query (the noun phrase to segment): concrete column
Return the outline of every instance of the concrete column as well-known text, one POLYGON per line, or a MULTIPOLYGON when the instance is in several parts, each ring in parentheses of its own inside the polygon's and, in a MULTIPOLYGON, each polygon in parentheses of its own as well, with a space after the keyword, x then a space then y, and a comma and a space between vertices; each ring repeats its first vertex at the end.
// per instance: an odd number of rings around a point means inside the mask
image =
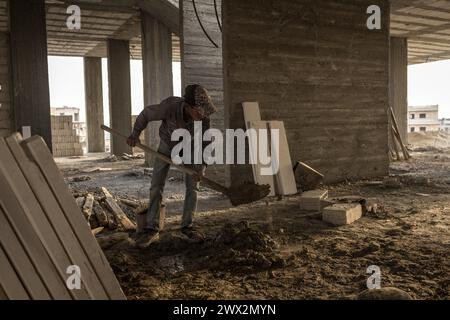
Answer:
POLYGON ((397 120, 401 137, 404 143, 407 144, 408 118, 407 85, 408 52, 407 38, 390 37, 390 104, 392 107, 397 120))
MULTIPOLYGON (((166 98, 173 95, 172 55, 172 38, 170 30, 164 25, 145 12, 141 13, 142 29, 142 47, 143 69, 144 95, 144 102, 146 106, 159 103, 166 98)), ((148 125, 145 135, 146 143, 156 150, 159 144, 159 130, 160 122, 153 122, 148 125)), ((146 161, 147 165, 153 165, 153 160, 150 155, 146 155, 146 161)))
MULTIPOLYGON (((129 41, 125 40, 121 40, 109 39, 107 43, 108 59, 109 92, 110 108, 110 125, 115 129, 127 135, 131 133, 131 90, 130 67, 130 62, 129 41)), ((117 137, 111 136, 111 153, 118 156, 124 153, 132 154, 132 148, 127 145, 125 140, 117 137)))
POLYGON ((23 126, 30 126, 32 135, 41 135, 51 151, 52 147, 50 107, 47 50, 46 19, 45 14, 45 0, 15 0, 9 2, 10 8, 10 26, 11 48, 11 56, 13 80, 13 97, 15 130, 20 131, 23 126))
POLYGON ((103 102, 102 73, 102 63, 101 58, 93 57, 84 57, 84 71, 85 93, 86 114, 87 132, 88 152, 104 152, 105 150, 104 131, 99 127, 104 123, 103 102))

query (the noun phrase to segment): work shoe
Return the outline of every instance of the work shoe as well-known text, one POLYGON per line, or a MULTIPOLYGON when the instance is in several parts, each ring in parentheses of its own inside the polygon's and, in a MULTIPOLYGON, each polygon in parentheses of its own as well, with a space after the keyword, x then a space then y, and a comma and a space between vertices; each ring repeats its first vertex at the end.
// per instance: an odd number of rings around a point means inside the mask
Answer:
POLYGON ((145 231, 137 238, 135 242, 136 246, 142 249, 148 248, 151 244, 158 241, 159 239, 159 232, 154 230, 148 230, 150 231, 145 231))
POLYGON ((196 242, 204 242, 205 240, 205 235, 202 233, 196 230, 192 227, 183 227, 181 230, 182 233, 190 239, 195 241, 196 242))

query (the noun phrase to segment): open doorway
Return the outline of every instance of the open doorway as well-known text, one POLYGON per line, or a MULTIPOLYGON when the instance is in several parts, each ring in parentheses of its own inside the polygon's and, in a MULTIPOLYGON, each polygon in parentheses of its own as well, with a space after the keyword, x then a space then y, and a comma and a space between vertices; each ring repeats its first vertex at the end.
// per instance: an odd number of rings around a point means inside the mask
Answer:
POLYGON ((408 141, 413 149, 434 148, 440 150, 445 149, 450 147, 450 90, 448 90, 450 82, 450 60, 443 60, 435 62, 412 65, 408 67, 408 141))
MULTIPOLYGON (((87 134, 83 58, 77 57, 48 56, 49 70, 49 79, 52 122, 53 151, 55 157, 66 157, 81 156, 87 153, 87 134)), ((142 60, 131 60, 130 64, 131 82, 132 117, 135 118, 142 110, 144 106, 143 89, 142 60)), ((108 76, 107 59, 102 58, 103 109, 104 119, 105 124, 110 124, 109 107, 108 76)), ((173 62, 173 84, 174 95, 181 96, 181 62, 173 62)), ((109 152, 109 143, 110 139, 109 134, 105 133, 105 152, 109 152)))

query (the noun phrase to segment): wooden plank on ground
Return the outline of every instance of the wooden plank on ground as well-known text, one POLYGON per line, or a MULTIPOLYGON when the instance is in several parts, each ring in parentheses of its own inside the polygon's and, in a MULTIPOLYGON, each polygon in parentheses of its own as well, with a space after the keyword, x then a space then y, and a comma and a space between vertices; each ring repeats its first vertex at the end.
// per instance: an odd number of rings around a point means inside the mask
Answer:
POLYGON ((131 221, 129 219, 117 203, 115 199, 113 197, 105 187, 102 187, 102 190, 105 196, 105 201, 109 209, 110 209, 114 216, 120 229, 124 231, 136 230, 136 225, 131 221))
MULTIPOLYGON (((11 300, 26 300, 30 299, 26 289, 23 285, 20 279, 2 247, 4 244, 2 238, 0 249, 0 300, 10 299, 11 300)), ((25 262, 20 266, 22 270, 26 269, 29 274, 25 274, 29 281, 29 285, 36 283, 39 285, 31 286, 31 292, 37 296, 39 293, 42 299, 48 299, 50 298, 46 290, 41 281, 38 277, 31 263, 22 250, 20 250, 15 258, 17 262, 21 258, 25 257, 25 262)), ((4 213, 0 209, 0 216, 4 217, 4 213)), ((13 239, 9 239, 8 241, 13 241, 13 239)), ((3 229, 3 224, 0 228, 3 229)))
POLYGON ((76 237, 75 230, 72 229, 65 217, 62 210, 36 164, 27 157, 22 147, 19 145, 18 136, 12 136, 5 139, 9 148, 23 174, 27 178, 28 183, 51 225, 67 255, 71 265, 75 265, 80 267, 82 276, 81 281, 82 287, 78 290, 74 290, 77 299, 106 299, 107 295, 84 252, 82 247, 76 237))
POLYGON ((70 194, 62 176, 53 159, 52 156, 45 143, 39 136, 34 136, 20 143, 27 153, 38 166, 46 180, 64 213, 73 230, 76 230, 76 234, 97 275, 100 279, 102 284, 110 299, 118 299, 123 300, 125 297, 119 284, 104 254, 92 234, 84 218, 79 212, 79 210, 71 194, 70 194))
POLYGON ((71 299, 75 293, 67 288, 66 283, 66 268, 71 264, 53 231, 46 217, 23 176, 8 148, 4 139, 0 139, 0 185, 2 185, 2 206, 7 219, 17 237, 38 271, 46 286, 52 298, 57 299, 71 299))
POLYGON ((92 194, 88 194, 86 197, 86 198, 85 202, 83 206, 83 210, 82 210, 86 220, 89 221, 91 214, 92 216, 92 211, 94 203, 94 197, 92 194))

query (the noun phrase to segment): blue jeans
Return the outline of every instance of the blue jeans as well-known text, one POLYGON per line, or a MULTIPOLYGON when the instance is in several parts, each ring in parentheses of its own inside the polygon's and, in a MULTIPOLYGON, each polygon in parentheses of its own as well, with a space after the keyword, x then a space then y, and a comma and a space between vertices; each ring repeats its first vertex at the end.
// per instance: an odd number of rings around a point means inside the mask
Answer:
MULTIPOLYGON (((150 192, 149 207, 147 217, 147 230, 159 231, 160 208, 163 197, 163 193, 166 180, 170 167, 170 165, 157 158, 156 157, 154 164, 150 192)), ((190 175, 185 174, 185 181, 186 189, 183 212, 181 226, 184 227, 191 227, 193 222, 193 215, 197 208, 197 199, 199 188, 199 182, 190 175)), ((169 146, 161 140, 158 151, 163 154, 169 157, 171 156, 171 151, 169 146)))

